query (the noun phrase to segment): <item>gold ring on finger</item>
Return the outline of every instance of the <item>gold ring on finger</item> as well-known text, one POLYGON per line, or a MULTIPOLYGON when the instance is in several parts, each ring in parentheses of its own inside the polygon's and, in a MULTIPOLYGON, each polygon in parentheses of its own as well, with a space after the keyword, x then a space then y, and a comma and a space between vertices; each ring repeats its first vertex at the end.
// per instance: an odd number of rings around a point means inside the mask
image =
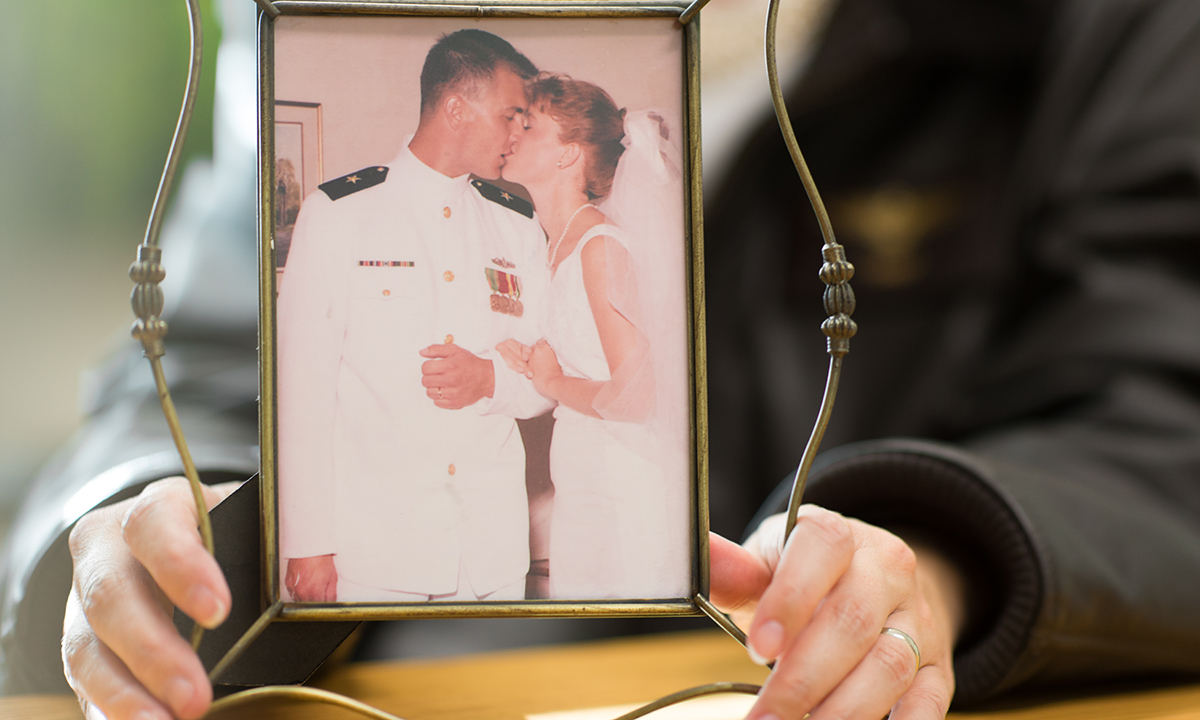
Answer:
POLYGON ((919 648, 916 642, 910 635, 903 631, 892 627, 884 627, 881 631, 880 635, 888 635, 905 641, 913 652, 916 658, 916 665, 918 669, 921 667, 921 656, 919 648))
POLYGON ((444 399, 442 389, 441 387, 437 387, 437 392, 439 400, 444 399))

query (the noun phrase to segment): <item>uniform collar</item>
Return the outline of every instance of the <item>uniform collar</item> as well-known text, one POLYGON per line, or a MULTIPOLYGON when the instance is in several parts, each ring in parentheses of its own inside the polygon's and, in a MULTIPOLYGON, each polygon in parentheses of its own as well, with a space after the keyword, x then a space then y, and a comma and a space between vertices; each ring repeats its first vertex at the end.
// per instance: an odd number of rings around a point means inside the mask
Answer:
POLYGON ((433 203, 444 203, 460 196, 469 186, 469 174, 451 178, 428 166, 413 154, 409 148, 409 143, 412 139, 411 135, 404 139, 404 146, 397 157, 389 166, 404 184, 404 190, 406 194, 419 200, 426 200, 433 203))

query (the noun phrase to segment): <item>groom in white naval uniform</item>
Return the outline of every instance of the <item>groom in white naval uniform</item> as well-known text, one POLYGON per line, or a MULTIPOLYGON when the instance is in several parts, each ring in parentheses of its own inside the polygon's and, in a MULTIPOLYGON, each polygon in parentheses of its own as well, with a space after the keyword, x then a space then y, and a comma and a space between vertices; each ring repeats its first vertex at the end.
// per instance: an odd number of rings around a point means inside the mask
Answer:
POLYGON ((532 63, 501 38, 480 30, 464 30, 442 37, 428 53, 421 75, 421 116, 415 133, 392 164, 367 168, 324 184, 305 202, 297 220, 278 302, 278 405, 280 554, 286 565, 284 585, 293 601, 522 600, 529 557, 524 448, 514 418, 536 416, 550 407, 523 376, 508 369, 493 348, 504 339, 536 340, 538 310, 547 282, 543 235, 530 204, 472 176, 495 179, 523 123, 526 80, 537 73, 532 63))

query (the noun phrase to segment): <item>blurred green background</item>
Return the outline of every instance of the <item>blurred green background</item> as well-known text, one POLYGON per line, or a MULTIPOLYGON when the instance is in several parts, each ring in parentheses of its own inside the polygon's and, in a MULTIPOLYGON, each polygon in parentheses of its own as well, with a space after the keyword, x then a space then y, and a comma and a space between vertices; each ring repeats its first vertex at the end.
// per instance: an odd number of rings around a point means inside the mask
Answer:
MULTIPOLYGON (((83 371, 122 343, 133 343, 126 331, 133 318, 127 299, 132 285, 126 274, 144 230, 180 107, 188 60, 188 24, 185 4, 176 0, 0 0, 0 409, 0 530, 7 524, 29 480, 43 462, 79 426, 78 397, 83 371)), ((204 23, 204 72, 184 162, 211 155, 214 60, 220 33, 210 0, 200 0, 204 23)))

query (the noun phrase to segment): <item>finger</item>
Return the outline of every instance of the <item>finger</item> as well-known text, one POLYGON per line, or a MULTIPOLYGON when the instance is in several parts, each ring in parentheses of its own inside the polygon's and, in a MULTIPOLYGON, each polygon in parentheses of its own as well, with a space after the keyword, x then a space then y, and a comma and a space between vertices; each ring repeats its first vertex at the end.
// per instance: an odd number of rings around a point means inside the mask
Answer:
POLYGON ((444 409, 457 409, 460 405, 455 398, 457 397, 457 389, 448 386, 444 387, 428 387, 426 391, 427 397, 432 400, 435 406, 444 409))
POLYGON ((451 398, 452 391, 447 388, 429 388, 426 394, 437 408, 444 409, 458 409, 462 406, 451 398), (439 389, 444 391, 439 395, 438 391, 439 389))
MULTIPOLYGON (((857 541, 852 565, 823 599, 808 625, 787 645, 751 714, 751 718, 807 712, 823 700, 848 676, 875 644, 880 630, 893 612, 916 588, 894 578, 903 578, 913 569, 900 552, 891 552, 892 547, 912 553, 893 536, 881 530, 872 528, 864 534, 867 540, 857 541), (877 542, 884 543, 888 551, 876 552, 877 542)), ((788 541, 776 579, 783 573, 793 541, 788 541)), ((758 614, 762 614, 770 589, 760 604, 758 614)))
MULTIPOLYGON (((855 552, 855 539, 849 523, 841 515, 813 506, 802 506, 794 529, 783 550, 769 587, 762 595, 748 637, 750 647, 760 660, 771 661, 793 642, 796 636, 809 622, 816 608, 849 568, 855 552)), ((779 528, 776 537, 782 537, 782 516, 776 516, 762 534, 769 537, 775 528, 779 528)), ((894 608, 888 608, 884 618, 894 608)))
POLYGON ((498 352, 503 359, 507 367, 515 373, 524 374, 528 369, 527 363, 509 347, 502 345, 497 347, 498 352))
POLYGON ((119 720, 123 718, 144 718, 148 720, 170 720, 170 714, 133 676, 125 665, 106 647, 96 637, 81 610, 77 592, 73 590, 68 599, 62 647, 62 654, 66 679, 78 697, 98 710, 110 720, 119 720))
MULTIPOLYGON (((906 641, 886 634, 879 634, 868 652, 836 689, 812 711, 813 720, 819 720, 824 717, 839 718, 854 716, 881 718, 886 716, 889 710, 912 685, 918 670, 918 658, 906 641)), ((887 623, 911 634, 902 614, 897 613, 887 619, 887 623)))
POLYGON ((427 373, 423 366, 422 385, 428 388, 433 387, 458 385, 462 380, 463 376, 461 368, 454 364, 444 361, 432 361, 426 364, 431 366, 427 373))
POLYGON ((422 384, 427 387, 443 384, 451 384, 454 379, 461 377, 461 368, 458 362, 443 360, 432 360, 422 364, 422 384))
POLYGON ((159 600, 159 595, 150 577, 129 555, 116 561, 88 559, 77 563, 76 577, 80 603, 88 621, 100 642, 104 643, 152 695, 161 701, 179 718, 193 718, 202 714, 211 700, 211 689, 199 659, 177 631, 159 600))
POLYGON ((776 659, 774 670, 766 682, 748 716, 749 720, 764 720, 771 718, 802 717, 830 694, 867 653, 888 612, 880 609, 874 598, 855 595, 858 587, 842 593, 840 585, 824 599, 810 626, 800 633, 776 659))
MULTIPOLYGON (((208 552, 197 529, 198 520, 193 496, 185 478, 171 478, 148 486, 132 505, 122 522, 123 539, 132 553, 174 605, 208 629, 217 628, 227 617, 231 603, 231 594, 217 562, 208 552)), ((204 498, 210 507, 219 499, 218 493, 209 491, 204 498)))
POLYGON ((920 668, 912 684, 892 709, 890 720, 941 720, 946 717, 954 693, 955 685, 952 672, 949 668, 938 665, 929 665, 920 668))
POLYGON ((458 346, 452 343, 446 344, 437 344, 431 345, 420 350, 419 353, 422 357, 431 358, 443 358, 451 356, 460 350, 458 346))
POLYGON ((754 606, 771 581, 771 572, 764 560, 745 548, 715 533, 710 533, 710 558, 711 574, 710 599, 718 608, 728 614, 754 606))

